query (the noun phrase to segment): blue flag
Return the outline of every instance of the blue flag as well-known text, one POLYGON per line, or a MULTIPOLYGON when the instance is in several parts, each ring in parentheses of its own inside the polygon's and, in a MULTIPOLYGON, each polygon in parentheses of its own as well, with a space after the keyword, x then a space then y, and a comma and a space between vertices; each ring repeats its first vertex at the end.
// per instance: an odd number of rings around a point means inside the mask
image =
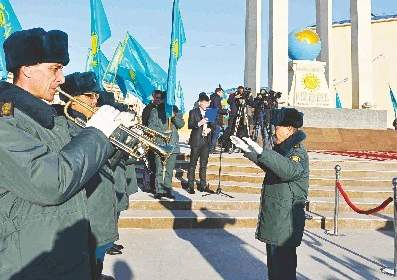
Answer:
POLYGON ((390 86, 389 87, 389 92, 393 108, 395 116, 396 119, 397 117, 397 102, 393 92, 390 86))
POLYGON ((184 98, 184 96, 183 91, 179 80, 178 85, 176 92, 176 100, 175 104, 178 108, 181 113, 185 113, 184 98))
POLYGON ((3 46, 2 48, 4 42, 13 32, 18 31, 22 29, 17 17, 9 1, 10 0, 0 0, 0 42, 1 46, 0 55, 0 80, 6 80, 8 73, 6 69, 5 56, 3 46))
POLYGON ((173 113, 172 110, 173 105, 175 105, 176 97, 175 99, 176 83, 176 69, 177 63, 182 54, 183 45, 186 41, 184 29, 181 15, 179 7, 179 0, 174 0, 173 6, 172 27, 170 50, 169 63, 167 85, 167 90, 166 107, 167 117, 171 117, 173 113))
POLYGON ((152 59, 145 50, 138 42, 135 38, 128 34, 128 43, 129 49, 136 62, 140 67, 144 73, 146 77, 150 80, 155 89, 162 90, 166 90, 167 84, 167 73, 155 62, 152 59))
POLYGON ((148 104, 151 100, 152 93, 156 89, 165 90, 166 86, 167 76, 166 72, 156 63, 151 58, 141 45, 131 35, 127 33, 126 38, 117 48, 105 75, 105 82, 112 84, 117 83, 124 96, 129 92, 139 98, 144 104, 148 104))
POLYGON ((86 71, 94 71, 102 88, 102 82, 105 71, 108 65, 108 60, 102 52, 99 46, 111 36, 111 32, 110 28, 105 11, 102 4, 101 0, 90 0, 91 18, 91 46, 86 71))
POLYGON ((342 105, 338 92, 336 92, 336 108, 341 109, 342 107, 342 105))

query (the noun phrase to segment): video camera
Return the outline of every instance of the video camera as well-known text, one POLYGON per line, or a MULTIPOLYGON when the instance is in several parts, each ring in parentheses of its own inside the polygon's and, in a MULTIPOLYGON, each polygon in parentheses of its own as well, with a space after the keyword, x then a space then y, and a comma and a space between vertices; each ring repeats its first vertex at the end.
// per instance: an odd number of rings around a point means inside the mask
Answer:
POLYGON ((274 109, 278 108, 278 99, 280 99, 282 95, 282 93, 271 90, 261 89, 259 93, 257 94, 257 98, 263 100, 266 104, 269 109, 274 109))

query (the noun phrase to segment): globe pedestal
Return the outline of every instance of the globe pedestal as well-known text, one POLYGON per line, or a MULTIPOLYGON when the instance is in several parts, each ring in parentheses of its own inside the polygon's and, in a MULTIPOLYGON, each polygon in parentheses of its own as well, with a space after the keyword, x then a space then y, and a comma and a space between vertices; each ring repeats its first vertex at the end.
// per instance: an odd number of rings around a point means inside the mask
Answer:
POLYGON ((334 107, 330 100, 330 93, 325 76, 325 67, 326 63, 317 61, 301 60, 291 60, 289 67, 289 80, 290 90, 288 100, 289 106, 312 107, 320 107, 327 108, 334 107))

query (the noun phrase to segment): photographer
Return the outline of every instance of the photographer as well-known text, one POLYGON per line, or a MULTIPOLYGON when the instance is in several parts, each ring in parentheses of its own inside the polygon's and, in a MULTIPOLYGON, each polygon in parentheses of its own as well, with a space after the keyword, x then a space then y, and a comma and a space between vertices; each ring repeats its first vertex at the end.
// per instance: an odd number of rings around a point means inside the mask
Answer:
POLYGON ((251 96, 248 105, 255 109, 254 114, 254 120, 255 126, 253 136, 253 140, 257 141, 259 134, 261 135, 264 146, 269 147, 273 145, 272 141, 272 137, 274 129, 271 124, 271 120, 272 110, 278 108, 278 100, 281 96, 281 92, 276 92, 272 90, 268 91, 262 88, 260 92, 254 100, 251 96))
POLYGON ((239 86, 236 92, 229 95, 228 101, 227 101, 230 106, 229 119, 227 132, 226 130, 224 139, 229 140, 225 143, 225 147, 228 152, 232 148, 232 144, 229 139, 230 136, 234 135, 238 137, 248 137, 248 126, 247 105, 250 93, 250 89, 239 86))
POLYGON ((224 92, 220 85, 219 86, 219 87, 215 89, 215 91, 210 97, 210 108, 214 108, 218 109, 218 113, 216 122, 214 125, 212 136, 210 149, 210 153, 213 153, 215 150, 216 144, 220 133, 223 126, 223 116, 228 114, 227 110, 222 108, 222 99, 224 92))

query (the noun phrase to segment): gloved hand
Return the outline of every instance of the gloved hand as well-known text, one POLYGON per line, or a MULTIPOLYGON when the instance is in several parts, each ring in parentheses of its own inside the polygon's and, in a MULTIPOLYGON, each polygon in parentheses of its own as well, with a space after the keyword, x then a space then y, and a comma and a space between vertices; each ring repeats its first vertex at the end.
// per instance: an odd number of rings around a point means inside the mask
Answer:
POLYGON ((123 125, 124 126, 128 128, 135 126, 137 122, 135 116, 135 114, 130 112, 122 112, 116 117, 116 121, 123 125))
POLYGON ((263 148, 258 144, 250 138, 248 137, 243 137, 242 139, 246 142, 250 149, 254 151, 258 154, 262 154, 263 150, 263 148))
POLYGON ((107 105, 105 105, 100 107, 86 124, 86 127, 94 127, 101 131, 109 138, 110 136, 114 131, 120 124, 120 122, 116 121, 116 117, 120 114, 120 111, 111 106, 107 105))
POLYGON ((247 153, 252 152, 252 151, 249 147, 245 141, 235 136, 230 136, 230 139, 233 144, 234 145, 238 148, 247 153))

